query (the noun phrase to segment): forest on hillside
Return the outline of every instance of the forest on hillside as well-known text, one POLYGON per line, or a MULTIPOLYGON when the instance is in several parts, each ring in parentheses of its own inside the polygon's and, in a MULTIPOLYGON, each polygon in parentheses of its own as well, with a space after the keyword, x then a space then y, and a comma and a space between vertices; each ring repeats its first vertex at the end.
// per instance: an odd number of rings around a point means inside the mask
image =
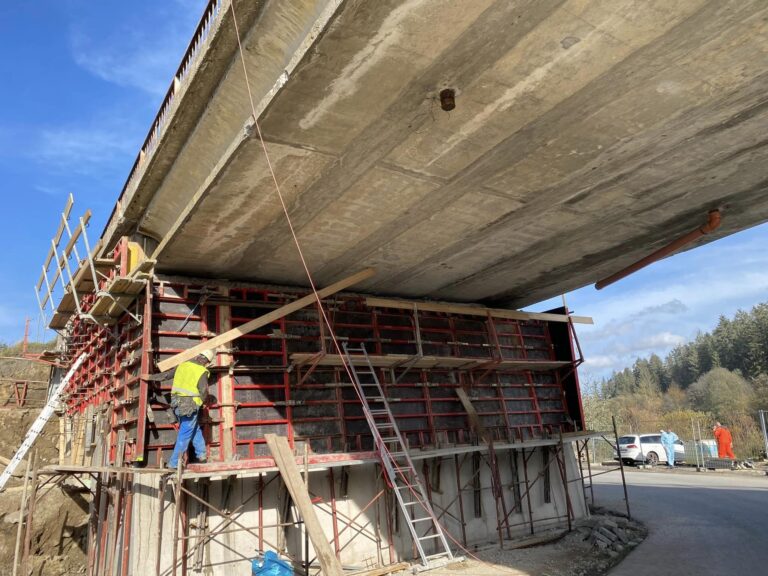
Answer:
POLYGON ((675 347, 664 359, 655 354, 645 358, 640 358, 632 365, 606 379, 588 386, 584 392, 584 405, 588 426, 593 429, 609 429, 611 415, 616 415, 621 434, 630 431, 645 432, 670 427, 682 436, 690 436, 692 422, 698 425, 706 432, 716 420, 732 429, 737 457, 757 457, 765 450, 758 415, 758 410, 768 410, 768 303, 762 303, 747 311, 740 311, 731 319, 721 316, 717 325, 711 332, 698 334, 695 340, 675 347))

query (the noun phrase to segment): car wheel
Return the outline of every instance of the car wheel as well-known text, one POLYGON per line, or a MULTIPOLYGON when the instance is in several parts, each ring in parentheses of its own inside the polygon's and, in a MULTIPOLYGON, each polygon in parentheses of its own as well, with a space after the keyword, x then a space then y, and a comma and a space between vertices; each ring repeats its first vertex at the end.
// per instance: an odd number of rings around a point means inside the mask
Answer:
POLYGON ((654 466, 658 464, 659 462, 659 458, 657 454, 655 452, 651 451, 646 456, 646 462, 651 465, 654 466))

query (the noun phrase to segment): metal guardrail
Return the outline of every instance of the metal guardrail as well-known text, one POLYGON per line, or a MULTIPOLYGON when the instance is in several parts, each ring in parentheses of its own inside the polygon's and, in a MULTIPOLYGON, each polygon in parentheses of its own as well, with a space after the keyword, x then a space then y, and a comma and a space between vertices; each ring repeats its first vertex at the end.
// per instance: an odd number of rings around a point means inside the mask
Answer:
POLYGON ((215 24, 224 13, 223 6, 231 0, 210 0, 199 22, 192 39, 173 78, 155 118, 133 165, 113 211, 108 221, 107 227, 116 213, 120 211, 126 193, 140 178, 142 171, 154 153, 170 119, 170 111, 185 82, 189 79, 192 69, 199 58, 215 24))

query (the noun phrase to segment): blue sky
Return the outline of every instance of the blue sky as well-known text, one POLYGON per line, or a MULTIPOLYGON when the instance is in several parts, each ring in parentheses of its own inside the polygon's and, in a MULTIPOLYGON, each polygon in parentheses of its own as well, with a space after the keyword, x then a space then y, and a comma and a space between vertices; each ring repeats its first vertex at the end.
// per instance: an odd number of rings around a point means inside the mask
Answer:
MULTIPOLYGON (((0 91, 0 169, 5 226, 0 227, 0 296, 0 343, 20 340, 26 315, 33 317, 32 335, 44 335, 36 330, 37 308, 33 288, 68 193, 75 193, 75 215, 90 207, 94 213, 89 236, 94 239, 100 234, 204 8, 205 0, 135 0, 131 2, 70 0, 37 0, 33 2, 3 2, 0 6, 0 73, 5 89, 0 91)), ((582 370, 582 380, 597 379, 652 352, 663 354, 673 346, 715 326, 720 314, 728 315, 768 299, 768 226, 764 225, 658 263, 600 292, 589 286, 567 295, 569 306, 578 313, 595 317, 596 326, 577 328, 588 361, 582 370)), ((539 311, 560 304, 558 299, 531 307, 539 311)))
POLYGON ((93 240, 99 237, 206 4, 205 0, 134 0, 130 2, 70 0, 36 0, 32 2, 4 2, 0 3, 0 76, 4 84, 0 94, 0 167, 2 203, 5 213, 4 226, 0 227, 0 342, 14 342, 23 336, 24 317, 32 316, 32 336, 36 336, 37 305, 33 290, 68 194, 75 194, 75 216, 90 208, 94 214, 88 233, 93 240))

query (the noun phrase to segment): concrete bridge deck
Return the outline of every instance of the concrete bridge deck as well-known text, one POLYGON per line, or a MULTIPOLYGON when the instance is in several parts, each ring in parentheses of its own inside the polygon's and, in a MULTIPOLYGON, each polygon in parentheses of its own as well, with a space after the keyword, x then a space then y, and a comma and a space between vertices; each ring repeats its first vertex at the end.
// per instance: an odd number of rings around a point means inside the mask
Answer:
MULTIPOLYGON (((768 140, 768 4, 762 1, 498 0, 296 0, 234 1, 251 89, 273 164, 309 262, 320 284, 363 266, 376 266, 378 274, 359 288, 363 291, 464 301, 488 301, 515 306, 526 305, 600 279, 704 223, 709 209, 722 208, 724 225, 705 242, 768 220, 768 140), (447 87, 456 91, 456 109, 442 111, 438 94, 447 87)), ((185 60, 104 235, 107 248, 122 234, 144 234, 162 272, 301 285, 306 283, 255 132, 235 35, 230 0, 213 0, 195 47, 185 60)))

